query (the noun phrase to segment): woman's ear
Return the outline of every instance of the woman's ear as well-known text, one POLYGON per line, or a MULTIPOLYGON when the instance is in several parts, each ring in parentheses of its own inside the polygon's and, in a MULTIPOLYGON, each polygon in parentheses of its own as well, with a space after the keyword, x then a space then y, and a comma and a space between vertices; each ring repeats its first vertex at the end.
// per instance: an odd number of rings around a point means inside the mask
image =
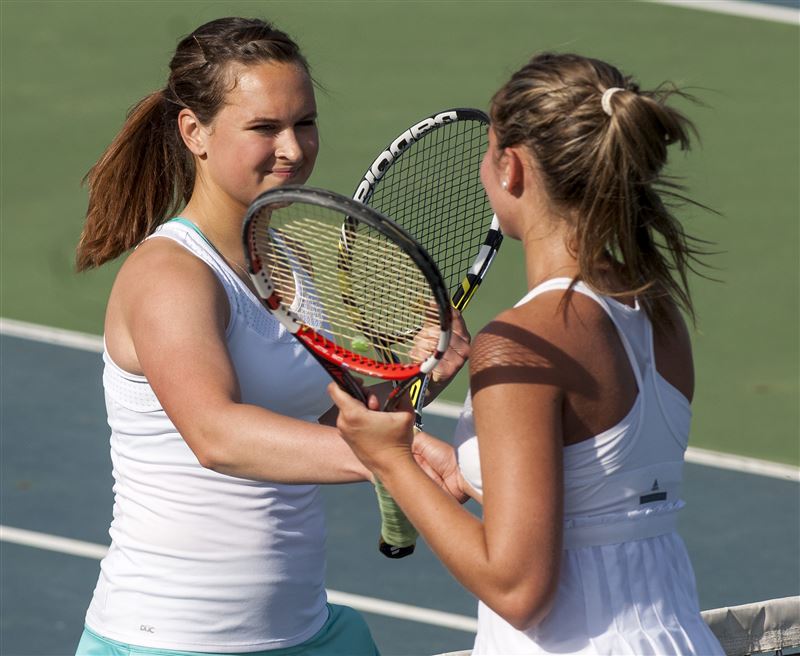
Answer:
POLYGON ((191 152, 198 157, 203 158, 206 156, 206 131, 192 110, 185 108, 178 113, 178 125, 180 133, 184 143, 191 152))
POLYGON ((517 147, 509 147, 504 149, 500 164, 502 168, 502 179, 504 183, 504 189, 516 196, 521 195, 524 187, 524 174, 522 156, 517 147))

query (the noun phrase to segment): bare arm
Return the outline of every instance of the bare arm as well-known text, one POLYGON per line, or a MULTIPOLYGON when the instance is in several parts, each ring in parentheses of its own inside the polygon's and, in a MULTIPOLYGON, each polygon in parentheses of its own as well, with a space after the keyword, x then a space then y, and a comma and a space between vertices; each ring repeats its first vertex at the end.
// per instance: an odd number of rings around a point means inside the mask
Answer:
POLYGON ((119 275, 112 295, 106 333, 110 349, 115 343, 122 352, 127 342, 132 346, 138 366, 149 382, 166 412, 203 466, 225 474, 250 479, 292 483, 344 482, 371 479, 371 475, 332 428, 284 416, 257 406, 242 403, 236 375, 226 347, 225 332, 229 311, 227 298, 215 275, 206 265, 177 245, 160 239, 146 243, 131 255, 119 275))
POLYGON ((526 628, 541 619, 548 610, 557 585, 562 545, 562 459, 561 420, 563 396, 551 363, 530 327, 518 327, 513 312, 486 328, 475 341, 470 370, 484 490, 482 521, 472 515, 426 477, 410 456, 409 447, 412 418, 408 413, 374 414, 336 389, 328 389, 340 409, 339 428, 361 460, 378 476, 444 564, 462 584, 518 629, 526 628))

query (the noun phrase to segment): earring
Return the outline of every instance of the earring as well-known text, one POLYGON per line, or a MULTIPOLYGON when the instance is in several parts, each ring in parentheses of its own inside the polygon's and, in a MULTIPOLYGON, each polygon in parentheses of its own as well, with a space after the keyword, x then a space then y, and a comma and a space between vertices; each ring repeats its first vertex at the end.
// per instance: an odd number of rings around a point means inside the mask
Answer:
POLYGON ((509 189, 508 188, 508 182, 507 180, 503 180, 501 183, 502 188, 505 190, 509 189))

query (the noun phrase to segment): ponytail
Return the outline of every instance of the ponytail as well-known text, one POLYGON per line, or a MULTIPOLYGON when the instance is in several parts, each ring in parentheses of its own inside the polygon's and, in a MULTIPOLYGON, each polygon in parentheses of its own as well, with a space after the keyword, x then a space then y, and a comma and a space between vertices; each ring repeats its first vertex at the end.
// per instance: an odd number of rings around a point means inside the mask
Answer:
MULTIPOLYGON (((664 203, 664 198, 694 203, 683 195, 682 185, 660 173, 667 161, 667 147, 676 143, 682 151, 690 148, 690 135, 698 136, 694 126, 682 113, 665 103, 672 94, 692 99, 669 84, 652 91, 642 91, 627 78, 619 91, 609 95, 606 103, 600 106, 609 117, 603 119, 607 124, 599 137, 593 165, 587 177, 586 192, 578 207, 583 220, 578 223, 575 234, 582 278, 591 286, 601 286, 594 264, 605 251, 612 256, 625 289, 621 294, 635 294, 655 325, 671 325, 670 298, 694 321, 695 315, 689 290, 688 271, 694 270, 704 252, 699 241, 687 234, 682 224, 664 203), (598 240, 597 235, 606 235, 607 239, 598 240)), ((598 91, 597 102, 603 98, 598 91)))
POLYGON ((666 104, 672 94, 694 100, 670 85, 643 92, 633 80, 605 62, 576 55, 544 53, 535 57, 518 71, 492 98, 491 117, 499 148, 521 145, 526 147, 539 165, 549 197, 573 216, 571 245, 578 255, 579 279, 601 294, 619 297, 635 294, 657 330, 673 325, 675 304, 695 319, 688 283, 688 271, 697 271, 705 242, 689 236, 664 200, 686 202, 708 209, 684 196, 682 187, 673 179, 662 174, 670 144, 688 150, 695 127, 682 113, 666 104), (611 287, 599 265, 610 260, 623 287, 611 287))
POLYGON ((190 196, 193 180, 193 165, 183 150, 178 148, 177 108, 172 108, 160 90, 144 98, 130 111, 123 127, 101 157, 83 179, 89 189, 89 202, 85 224, 77 250, 76 269, 80 271, 99 266, 117 257, 140 242, 168 217, 176 212, 190 196))

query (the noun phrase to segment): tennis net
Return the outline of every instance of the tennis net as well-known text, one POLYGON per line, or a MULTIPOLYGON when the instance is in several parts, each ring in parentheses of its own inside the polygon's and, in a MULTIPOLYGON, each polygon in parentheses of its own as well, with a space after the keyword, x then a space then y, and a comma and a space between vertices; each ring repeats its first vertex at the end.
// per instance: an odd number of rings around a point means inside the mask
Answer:
POLYGON ((731 607, 709 610, 702 613, 704 619, 720 642, 727 656, 743 656, 751 654, 800 654, 800 596, 793 596, 731 607))

